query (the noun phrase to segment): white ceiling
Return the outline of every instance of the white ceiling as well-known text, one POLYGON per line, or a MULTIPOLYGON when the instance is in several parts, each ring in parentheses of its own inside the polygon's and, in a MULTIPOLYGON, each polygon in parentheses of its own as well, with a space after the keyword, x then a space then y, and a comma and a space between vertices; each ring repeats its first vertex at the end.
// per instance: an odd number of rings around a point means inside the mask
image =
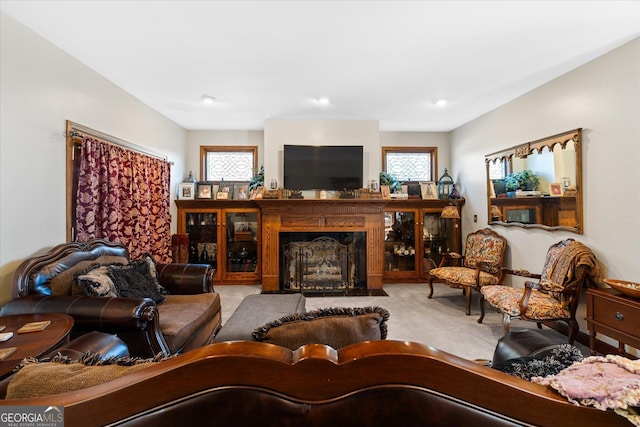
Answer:
POLYGON ((166 1, 0 1, 1 9, 157 111, 187 129, 262 129, 266 119, 355 119, 380 120, 380 130, 449 131, 553 79, 640 35, 640 1, 166 1), (219 100, 214 105, 202 105, 201 96, 207 94, 219 100), (313 99, 327 96, 332 103, 318 106, 313 99), (432 103, 439 98, 448 98, 449 104, 440 108, 432 103))

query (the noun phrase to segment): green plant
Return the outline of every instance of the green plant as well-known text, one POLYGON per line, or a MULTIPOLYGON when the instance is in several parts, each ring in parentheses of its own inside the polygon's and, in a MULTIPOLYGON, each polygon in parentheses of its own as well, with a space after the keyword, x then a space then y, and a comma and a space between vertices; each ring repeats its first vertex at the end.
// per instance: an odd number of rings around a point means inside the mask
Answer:
POLYGON ((255 189, 260 186, 264 186, 264 168, 265 167, 261 166, 259 172, 252 177, 249 184, 248 188, 250 191, 255 189))
POLYGON ((522 170, 524 171, 511 173, 505 177, 505 186, 508 191, 523 190, 537 190, 541 179, 530 170, 522 170))
POLYGON ((384 185, 388 185, 390 189, 390 192, 393 193, 401 188, 401 183, 393 176, 385 172, 380 172, 379 177, 379 181, 381 186, 384 185))

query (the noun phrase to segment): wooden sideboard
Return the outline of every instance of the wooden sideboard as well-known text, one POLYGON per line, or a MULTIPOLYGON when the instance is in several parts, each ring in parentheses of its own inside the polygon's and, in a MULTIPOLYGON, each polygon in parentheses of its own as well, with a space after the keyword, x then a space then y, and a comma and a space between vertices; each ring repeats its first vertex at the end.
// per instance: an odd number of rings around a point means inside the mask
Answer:
POLYGON ((587 327, 589 331, 591 353, 596 355, 597 347, 596 333, 602 334, 618 341, 618 353, 622 355, 626 354, 625 344, 640 350, 640 306, 640 301, 624 295, 613 289, 598 288, 588 290, 586 294, 587 298, 587 327))
MULTIPOLYGON (((429 255, 429 248, 425 248, 427 239, 423 239, 423 216, 428 215, 439 218, 440 212, 451 201, 438 199, 428 200, 416 199, 398 200, 376 199, 260 199, 256 200, 176 200, 178 211, 178 233, 189 233, 189 222, 194 214, 205 216, 206 224, 211 224, 211 241, 216 243, 217 257, 210 261, 218 270, 215 281, 221 284, 261 284, 263 291, 271 292, 280 290, 280 233, 297 232, 319 233, 344 232, 364 232, 366 236, 366 279, 367 289, 381 289, 385 278, 391 280, 396 278, 390 271, 387 275, 385 260, 385 240, 389 225, 384 221, 390 212, 407 211, 413 215, 414 244, 415 260, 412 273, 397 278, 415 281, 425 280, 422 258, 429 255), (256 243, 256 272, 239 274, 229 270, 223 258, 233 256, 227 253, 233 241, 233 230, 226 230, 227 213, 250 212, 256 211, 257 225, 253 238, 256 243)), ((447 249, 461 252, 461 231, 458 220, 447 223, 448 230, 447 249)), ((459 199, 455 202, 460 210, 464 204, 464 199, 459 199)))

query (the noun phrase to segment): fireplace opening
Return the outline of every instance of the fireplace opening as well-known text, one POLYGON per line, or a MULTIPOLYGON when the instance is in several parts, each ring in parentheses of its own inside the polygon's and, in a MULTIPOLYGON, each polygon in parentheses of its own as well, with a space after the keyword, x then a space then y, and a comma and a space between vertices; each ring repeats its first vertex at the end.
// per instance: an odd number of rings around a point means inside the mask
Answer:
POLYGON ((284 232, 279 234, 280 246, 280 287, 281 291, 309 293, 345 293, 357 289, 366 289, 366 232, 284 232))

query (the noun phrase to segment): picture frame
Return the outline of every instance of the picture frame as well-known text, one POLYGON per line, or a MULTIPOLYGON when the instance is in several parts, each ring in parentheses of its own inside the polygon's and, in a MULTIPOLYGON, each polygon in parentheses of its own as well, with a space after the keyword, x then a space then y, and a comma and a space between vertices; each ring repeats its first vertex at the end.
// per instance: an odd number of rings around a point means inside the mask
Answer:
POLYGON ((234 190, 233 199, 236 200, 248 200, 249 198, 249 193, 248 189, 249 183, 247 182, 236 182, 234 185, 234 190))
MULTIPOLYGON (((225 200, 229 199, 229 191, 223 191, 221 190, 216 193, 216 200, 225 200)), ((228 188, 226 187, 225 187, 223 188, 228 188)))
POLYGON ((558 197, 562 196, 562 184, 560 183, 550 183, 549 186, 549 193, 551 197, 558 197))
POLYGON ((193 200, 195 197, 195 184, 193 183, 189 183, 183 182, 178 184, 178 199, 183 200, 193 200))
POLYGON ((233 182, 223 181, 218 186, 218 190, 216 194, 216 199, 231 199, 233 195, 234 184, 233 182), (221 197, 217 196, 218 193, 225 193, 227 194, 221 197))
POLYGON ((421 194, 422 199, 426 200, 433 199, 438 199, 438 188, 436 182, 432 181, 423 181, 425 182, 420 182, 421 194))
POLYGON ((258 186, 251 190, 250 193, 249 199, 251 200, 262 199, 262 195, 264 190, 264 187, 262 186, 258 186))
POLYGON ((209 199, 213 198, 213 184, 208 182, 199 182, 198 185, 197 198, 200 199, 209 199))
POLYGON ((390 186, 388 185, 382 185, 381 184, 380 189, 382 196, 383 199, 391 199, 391 195, 390 186))

